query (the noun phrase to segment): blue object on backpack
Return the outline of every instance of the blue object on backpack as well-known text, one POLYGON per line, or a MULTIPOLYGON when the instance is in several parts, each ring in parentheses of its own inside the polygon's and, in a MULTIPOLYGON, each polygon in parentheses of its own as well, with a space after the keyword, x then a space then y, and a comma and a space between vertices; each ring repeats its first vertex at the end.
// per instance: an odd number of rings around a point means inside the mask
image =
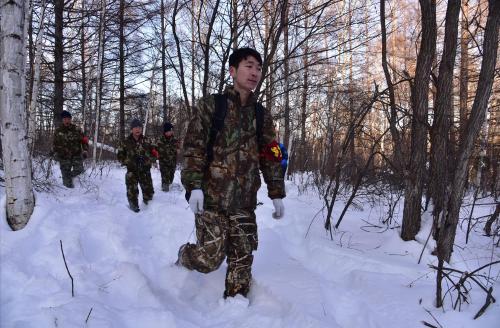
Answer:
POLYGON ((283 145, 285 144, 279 143, 280 148, 282 156, 281 164, 283 172, 284 175, 286 171, 287 170, 288 162, 288 155, 287 148, 283 145))

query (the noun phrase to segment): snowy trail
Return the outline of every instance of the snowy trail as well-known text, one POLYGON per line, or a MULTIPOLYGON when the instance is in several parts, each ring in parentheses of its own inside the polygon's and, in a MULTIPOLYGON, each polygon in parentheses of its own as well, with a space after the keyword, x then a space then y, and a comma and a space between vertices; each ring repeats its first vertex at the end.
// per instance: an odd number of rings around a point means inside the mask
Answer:
POLYGON ((259 249, 254 253, 253 284, 248 298, 222 299, 226 264, 214 272, 206 275, 174 266, 179 246, 188 241, 194 241, 194 220, 185 200, 177 171, 172 190, 167 193, 159 191, 159 170, 152 170, 155 189, 154 199, 147 206, 139 202, 142 211, 134 213, 127 208, 123 169, 116 168, 103 178, 87 178, 72 190, 58 188, 54 194, 38 193, 35 212, 27 228, 17 233, 9 232, 5 222, 1 229, 1 327, 129 327, 286 327, 374 328, 379 327, 422 327, 422 320, 433 321, 426 311, 430 309, 444 327, 496 327, 500 314, 498 302, 478 322, 470 319, 483 302, 479 298, 469 312, 441 311, 433 308, 434 276, 426 265, 435 259, 426 253, 422 264, 416 264, 421 248, 418 242, 403 243, 393 230, 382 234, 368 233, 360 230, 356 217, 370 218, 368 212, 355 212, 344 220, 343 229, 332 241, 323 229, 321 219, 317 219, 306 236, 312 218, 322 206, 315 196, 299 195, 294 184, 287 184, 286 217, 278 221, 271 218, 272 202, 267 198, 265 187, 260 189, 258 197, 263 204, 256 211, 259 228, 259 249), (71 284, 62 259, 59 240, 63 242, 65 255, 75 282, 75 297, 71 298, 71 284))

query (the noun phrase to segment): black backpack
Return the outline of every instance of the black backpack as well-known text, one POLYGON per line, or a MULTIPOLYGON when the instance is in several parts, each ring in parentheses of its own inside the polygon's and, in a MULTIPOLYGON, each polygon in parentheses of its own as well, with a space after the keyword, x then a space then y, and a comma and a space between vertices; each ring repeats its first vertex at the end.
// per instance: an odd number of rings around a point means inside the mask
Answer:
MULTIPOLYGON (((209 134, 209 139, 207 143, 207 168, 213 159, 213 147, 218 133, 222 130, 224 126, 224 122, 227 111, 227 96, 224 94, 213 94, 214 99, 215 103, 215 110, 214 114, 212 118, 212 123, 209 134)), ((255 106, 256 128, 256 133, 258 145, 260 145, 262 138, 263 132, 264 108, 261 104, 257 102, 255 106)))

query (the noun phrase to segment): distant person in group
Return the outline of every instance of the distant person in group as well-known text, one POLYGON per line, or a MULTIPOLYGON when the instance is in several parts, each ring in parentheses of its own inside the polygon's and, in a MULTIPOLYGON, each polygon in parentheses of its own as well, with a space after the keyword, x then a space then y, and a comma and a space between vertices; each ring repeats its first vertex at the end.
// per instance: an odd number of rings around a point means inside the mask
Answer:
POLYGON ((282 156, 281 164, 283 177, 284 177, 287 169, 288 163, 288 153, 287 149, 283 143, 279 143, 279 145, 282 156))
POLYGON ((65 110, 61 112, 62 124, 55 131, 53 145, 53 152, 57 161, 59 162, 62 175, 63 185, 68 188, 74 188, 73 178, 84 172, 83 159, 87 157, 88 151, 88 138, 83 133, 79 127, 72 123, 72 114, 65 110))
POLYGON ((270 111, 258 103, 253 91, 262 79, 262 57, 256 50, 249 48, 241 48, 234 51, 229 58, 229 72, 234 84, 226 87, 223 95, 214 95, 205 97, 199 100, 189 125, 184 143, 184 168, 181 173, 181 180, 187 192, 186 197, 192 210, 195 214, 196 244, 188 243, 180 247, 177 263, 188 269, 206 273, 216 270, 226 257, 228 264, 223 298, 232 297, 240 294, 246 297, 250 289, 252 276, 251 271, 253 260, 252 252, 257 249, 258 241, 255 211, 257 200, 257 192, 261 184, 259 169, 263 174, 268 190, 268 196, 272 199, 275 210, 273 218, 281 218, 284 214, 284 207, 282 199, 285 195, 284 183, 280 165, 281 157, 279 146, 275 139, 275 132, 270 111))
POLYGON ((154 192, 150 169, 152 164, 156 161, 158 154, 155 148, 150 142, 142 133, 143 126, 141 121, 137 119, 133 119, 130 125, 131 133, 122 143, 117 152, 117 157, 121 164, 127 168, 125 180, 127 191, 127 196, 130 209, 135 212, 139 212, 138 197, 139 192, 138 183, 141 188, 144 204, 147 204, 153 197, 154 192))
POLYGON ((176 167, 177 153, 178 142, 174 135, 173 126, 170 122, 166 122, 163 126, 163 135, 161 136, 157 146, 161 176, 162 186, 162 191, 169 191, 169 187, 173 180, 176 167))

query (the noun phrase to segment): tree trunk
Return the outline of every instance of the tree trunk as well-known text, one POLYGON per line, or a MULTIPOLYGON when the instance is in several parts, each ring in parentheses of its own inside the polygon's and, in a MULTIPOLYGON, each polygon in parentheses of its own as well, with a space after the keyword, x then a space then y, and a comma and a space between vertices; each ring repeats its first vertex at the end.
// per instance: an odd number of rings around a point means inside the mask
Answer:
MULTIPOLYGON (((303 53, 303 86, 302 90, 301 103, 300 127, 301 134, 299 152, 299 156, 300 160, 299 164, 299 168, 302 172, 306 170, 306 130, 307 108, 307 103, 309 87, 309 57, 309 50, 308 41, 306 40, 304 44, 303 53)), ((304 28, 307 32, 308 26, 308 18, 305 18, 305 26, 304 28)), ((307 12, 307 2, 304 6, 304 12, 307 12)))
POLYGON ((478 136, 486 114, 488 101, 490 97, 494 76, 497 57, 498 43, 498 37, 500 21, 500 1, 496 0, 489 0, 489 11, 484 33, 483 50, 483 56, 477 89, 470 115, 467 121, 463 137, 461 139, 457 158, 455 161, 455 168, 454 175, 450 197, 447 207, 447 211, 445 219, 440 226, 440 231, 439 238, 437 242, 438 258, 447 262, 450 260, 458 222, 460 209, 464 192, 468 166, 470 157, 476 140, 478 136))
POLYGON ((85 20, 84 22, 85 14, 85 1, 81 1, 81 8, 80 43, 81 51, 80 55, 81 59, 81 71, 82 97, 81 102, 82 124, 82 128, 85 135, 87 132, 86 116, 87 96, 87 85, 86 68, 87 70, 86 63, 86 52, 85 29, 85 20))
POLYGON ((432 63, 435 54, 437 29, 436 24, 436 5, 435 0, 420 0, 422 28, 420 50, 417 58, 416 73, 411 95, 411 99, 413 111, 412 122, 412 129, 411 154, 407 172, 405 174, 405 198, 401 236, 402 240, 413 240, 420 229, 421 221, 421 206, 423 187, 425 177, 427 126, 429 83, 432 63))
MULTIPOLYGON (((165 19, 165 9, 164 0, 161 0, 160 14, 161 22, 161 59, 162 63, 161 67, 162 71, 162 109, 163 121, 165 122, 170 120, 170 117, 168 117, 167 106, 167 92, 166 69, 166 45, 165 36, 166 32, 165 19)), ((194 52, 193 55, 194 58, 194 52)))
POLYGON ((29 119, 28 124, 29 150, 31 155, 33 153, 35 140, 36 136, 36 108, 37 102, 40 83, 40 72, 42 49, 42 41, 44 37, 45 27, 44 29, 45 9, 45 0, 42 0, 41 6, 40 21, 40 26, 38 34, 36 39, 34 51, 34 58, 32 68, 31 97, 29 97, 30 101, 29 105, 28 114, 29 119))
POLYGON ((64 56, 63 33, 63 24, 64 0, 54 0, 55 25, 54 38, 54 112, 53 110, 54 118, 54 124, 56 127, 61 124, 62 120, 60 115, 64 109, 64 81, 63 83, 64 75, 64 56))
POLYGON ((387 38, 386 33, 385 10, 385 0, 380 0, 381 36, 382 34, 382 65, 388 89, 389 93, 390 110, 389 121, 389 127, 394 147, 393 153, 394 159, 394 167, 397 174, 401 175, 405 166, 405 163, 402 151, 401 140, 400 134, 397 125, 398 120, 394 86, 392 83, 387 61, 387 38))
POLYGON ((103 75, 103 67, 104 45, 105 40, 104 38, 106 10, 106 0, 102 0, 101 3, 102 8, 101 11, 100 24, 99 39, 98 58, 97 67, 96 100, 96 104, 95 108, 96 112, 95 126, 93 140, 93 165, 95 168, 97 161, 97 146, 99 131, 101 108, 101 95, 103 75))
POLYGON ((183 62, 182 55, 180 40, 177 34, 176 17, 179 11, 179 1, 175 0, 173 12, 172 17, 172 31, 176 45, 177 55, 179 63, 179 68, 180 69, 176 70, 181 84, 183 95, 184 104, 189 115, 190 108, 189 99, 187 93, 186 85, 185 80, 184 66, 183 62))
POLYGON ((434 235, 436 239, 439 233, 438 225, 438 221, 445 205, 450 184, 449 164, 450 154, 450 133, 453 111, 453 71, 455 60, 457 47, 458 27, 461 0, 448 0, 445 22, 445 33, 443 53, 439 69, 439 74, 437 82, 437 88, 436 101, 434 111, 434 122, 431 131, 431 142, 430 171, 431 175, 429 188, 434 204, 433 217, 434 235))
MULTIPOLYGON (((119 81, 120 85, 119 86, 119 140, 123 140, 125 137, 125 49, 124 20, 125 0, 120 0, 119 5, 119 81)), ((103 38, 100 42, 104 42, 103 38)))
POLYGON ((289 11, 289 3, 286 4, 285 23, 283 28, 284 38, 283 44, 284 50, 284 88, 285 86, 284 95, 284 134, 283 143, 287 149, 289 149, 290 137, 290 95, 289 62, 289 23, 288 19, 289 11))
POLYGON ((464 134, 465 126, 468 114, 468 103, 469 61, 469 56, 468 49, 471 37, 470 36, 468 19, 469 5, 469 0, 464 0, 462 8, 461 30, 460 53, 461 51, 460 68, 460 77, 459 100, 459 133, 458 138, 461 139, 464 134))
POLYGON ((204 54, 204 69, 203 76, 202 95, 207 97, 208 81, 210 74, 210 63, 211 41, 211 36, 213 29, 214 23, 217 16, 220 2, 220 0, 216 0, 212 13, 211 19, 208 25, 208 31, 207 29, 205 40, 201 44, 202 49, 204 54))
POLYGON ((29 220, 34 208, 34 197, 32 189, 31 162, 28 149, 28 140, 26 136, 26 101, 25 97, 26 91, 25 69, 26 57, 26 39, 27 29, 25 20, 27 1, 13 0, 1 0, 0 5, 2 16, 0 23, 0 76, 0 119, 1 125, 0 130, 5 178, 6 204, 6 216, 9 226, 14 230, 19 230, 25 227, 29 220))

